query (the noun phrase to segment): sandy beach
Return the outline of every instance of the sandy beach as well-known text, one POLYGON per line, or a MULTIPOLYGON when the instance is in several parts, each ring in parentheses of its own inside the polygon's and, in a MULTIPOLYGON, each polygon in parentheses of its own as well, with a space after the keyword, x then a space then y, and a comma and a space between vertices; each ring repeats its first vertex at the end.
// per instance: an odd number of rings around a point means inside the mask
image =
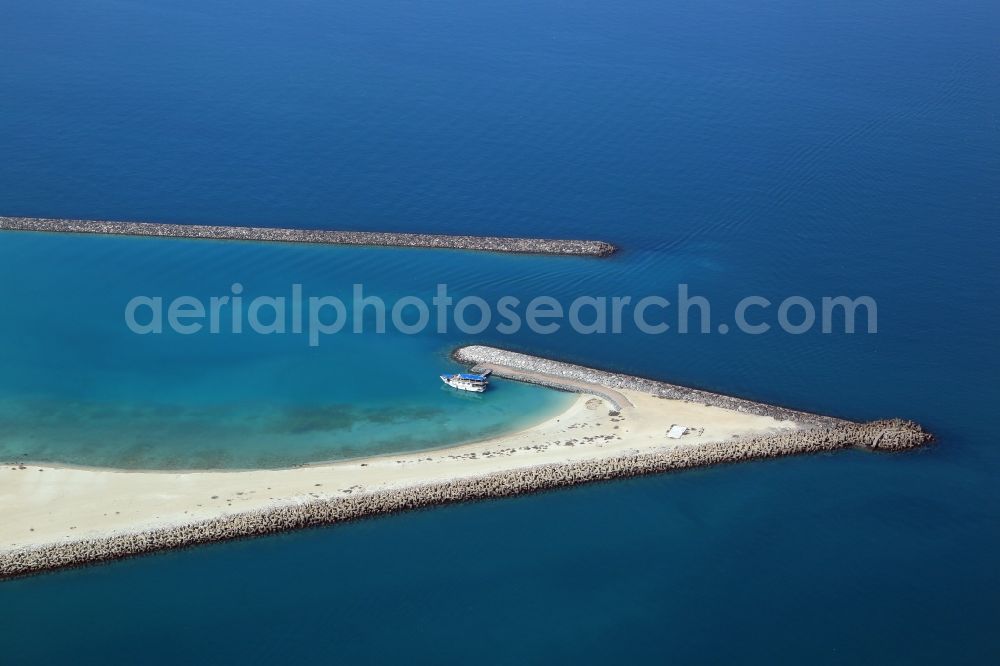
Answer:
POLYGON ((280 470, 240 471, 141 472, 9 464, 0 469, 0 551, 44 544, 98 538, 109 534, 139 532, 200 521, 281 504, 291 504, 361 493, 478 476, 523 467, 615 456, 625 453, 722 441, 741 435, 753 435, 797 428, 796 423, 675 400, 667 400, 635 391, 622 391, 632 404, 613 417, 605 399, 582 392, 569 408, 541 423, 517 433, 475 443, 429 451, 360 459, 280 470), (677 441, 666 439, 666 430, 677 423, 694 430, 677 441))

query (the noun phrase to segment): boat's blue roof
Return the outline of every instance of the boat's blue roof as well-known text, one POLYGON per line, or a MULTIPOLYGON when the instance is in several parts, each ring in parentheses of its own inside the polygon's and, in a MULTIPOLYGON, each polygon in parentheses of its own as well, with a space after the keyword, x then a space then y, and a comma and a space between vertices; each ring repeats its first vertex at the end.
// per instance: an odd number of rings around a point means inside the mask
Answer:
POLYGON ((461 379, 480 380, 484 380, 486 375, 477 374, 473 374, 463 373, 458 375, 461 379))

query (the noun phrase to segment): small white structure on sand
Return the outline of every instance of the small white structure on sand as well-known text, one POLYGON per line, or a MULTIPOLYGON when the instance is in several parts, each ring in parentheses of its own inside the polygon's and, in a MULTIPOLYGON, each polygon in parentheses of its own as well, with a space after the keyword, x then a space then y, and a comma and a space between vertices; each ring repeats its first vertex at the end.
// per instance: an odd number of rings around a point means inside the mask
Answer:
POLYGON ((675 439, 679 439, 687 433, 688 428, 684 426, 675 424, 671 426, 667 434, 668 438, 675 439))

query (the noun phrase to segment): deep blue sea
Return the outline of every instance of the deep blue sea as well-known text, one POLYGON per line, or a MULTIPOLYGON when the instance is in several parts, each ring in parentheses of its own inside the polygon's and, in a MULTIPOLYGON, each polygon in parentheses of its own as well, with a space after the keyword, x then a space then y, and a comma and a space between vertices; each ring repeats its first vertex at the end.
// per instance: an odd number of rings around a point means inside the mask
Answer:
POLYGON ((138 468, 275 466, 464 441, 544 418, 569 398, 543 389, 501 382, 485 396, 457 396, 437 381, 455 344, 484 342, 855 419, 901 416, 919 420, 939 436, 935 447, 895 457, 854 452, 725 467, 427 511, 277 537, 200 548, 0 584, 0 661, 6 663, 565 663, 570 662, 1000 664, 1000 447, 997 442, 1000 215, 1000 6, 989 0, 569 2, 158 0, 0 2, 0 215, 608 239, 623 249, 607 260, 0 233, 0 457, 138 468), (457 296, 673 296, 680 282, 707 299, 721 321, 742 297, 870 296, 878 302, 878 333, 640 334, 531 333, 335 335, 312 348, 300 336, 134 335, 125 328, 122 309, 133 295, 223 295, 237 281, 249 296, 279 294, 297 282, 314 294, 346 294, 356 282, 386 299, 429 294, 442 282, 457 296))

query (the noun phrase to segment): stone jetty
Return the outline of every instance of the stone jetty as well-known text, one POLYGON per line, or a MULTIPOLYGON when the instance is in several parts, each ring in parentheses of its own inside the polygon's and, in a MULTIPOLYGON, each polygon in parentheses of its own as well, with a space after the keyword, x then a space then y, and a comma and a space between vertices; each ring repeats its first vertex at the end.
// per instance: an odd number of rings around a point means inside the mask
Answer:
POLYGON ((506 253, 605 257, 615 253, 615 246, 606 242, 594 240, 582 240, 398 233, 230 226, 214 226, 137 222, 107 221, 14 217, 0 217, 0 230, 73 233, 225 240, 369 246, 450 249, 506 253))
POLYGON ((332 524, 432 506, 521 495, 584 483, 597 482, 720 464, 793 455, 828 452, 856 446, 877 451, 900 451, 915 448, 932 439, 917 423, 896 419, 861 423, 839 421, 831 425, 693 446, 670 446, 654 451, 566 463, 539 465, 479 476, 381 491, 371 491, 342 497, 278 503, 265 509, 226 515, 215 519, 133 533, 112 535, 102 538, 28 547, 0 553, 0 578, 16 577, 53 569, 124 558, 164 550, 332 524))
POLYGON ((615 389, 633 390, 663 398, 687 401, 760 416, 769 416, 779 420, 786 420, 809 426, 828 427, 849 423, 841 419, 786 408, 631 375, 602 370, 489 346, 473 345, 458 348, 452 352, 453 359, 482 371, 491 370, 495 375, 564 390, 599 394, 620 409, 628 406, 622 404, 623 396, 613 394, 615 389), (602 393, 601 386, 609 390, 602 393))

